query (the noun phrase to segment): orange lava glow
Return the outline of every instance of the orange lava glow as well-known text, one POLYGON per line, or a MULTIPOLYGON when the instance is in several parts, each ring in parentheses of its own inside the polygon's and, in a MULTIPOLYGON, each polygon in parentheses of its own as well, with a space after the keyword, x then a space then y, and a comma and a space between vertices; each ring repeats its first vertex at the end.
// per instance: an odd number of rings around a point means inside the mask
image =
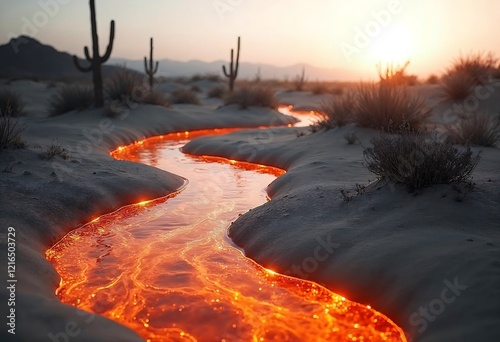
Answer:
POLYGON ((314 111, 307 111, 295 110, 292 105, 280 105, 277 109, 281 114, 292 116, 300 120, 299 124, 294 125, 297 127, 301 126, 306 127, 314 124, 318 119, 319 112, 314 111))
POLYGON ((117 211, 100 217, 69 233, 46 253, 46 257, 54 266, 62 278, 56 293, 62 302, 108 317, 134 330, 148 341, 403 341, 407 341, 402 331, 388 318, 371 308, 348 300, 315 283, 282 275, 258 265, 232 246, 226 235, 227 228, 237 215, 266 202, 265 186, 285 171, 276 168, 213 157, 198 157, 182 154, 179 150, 191 137, 227 133, 226 130, 199 132, 184 132, 147 139, 126 147, 120 147, 110 154, 116 158, 137 161, 163 168, 187 178, 190 183, 178 194, 151 201, 146 201, 124 207, 117 211))

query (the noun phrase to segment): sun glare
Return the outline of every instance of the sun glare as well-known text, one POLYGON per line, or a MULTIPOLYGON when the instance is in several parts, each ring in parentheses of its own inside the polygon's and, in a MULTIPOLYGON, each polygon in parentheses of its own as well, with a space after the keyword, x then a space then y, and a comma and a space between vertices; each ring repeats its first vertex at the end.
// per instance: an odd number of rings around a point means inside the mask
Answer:
POLYGON ((407 61, 412 59, 415 52, 415 37, 409 28, 400 25, 392 27, 386 29, 388 30, 375 39, 373 41, 371 56, 372 61, 379 62, 385 64, 393 63, 396 64, 403 64, 407 61))

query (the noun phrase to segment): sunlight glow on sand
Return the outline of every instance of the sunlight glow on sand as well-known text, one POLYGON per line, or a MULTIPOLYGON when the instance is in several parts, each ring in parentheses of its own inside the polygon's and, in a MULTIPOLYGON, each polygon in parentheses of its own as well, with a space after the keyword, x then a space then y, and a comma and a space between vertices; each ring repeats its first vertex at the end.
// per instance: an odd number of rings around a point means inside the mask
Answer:
POLYGON ((282 275, 260 266, 244 256, 226 240, 226 228, 237 215, 266 201, 265 186, 284 171, 276 168, 213 157, 195 157, 182 154, 178 149, 188 141, 185 136, 225 133, 226 129, 180 134, 173 134, 144 140, 111 152, 115 158, 133 160, 166 168, 189 179, 189 186, 179 194, 127 206, 115 212, 100 217, 73 231, 46 252, 47 259, 54 265, 62 279, 56 293, 63 302, 110 318, 133 329, 148 341, 400 341, 406 342, 403 332, 388 318, 367 306, 352 302, 315 283, 282 275))

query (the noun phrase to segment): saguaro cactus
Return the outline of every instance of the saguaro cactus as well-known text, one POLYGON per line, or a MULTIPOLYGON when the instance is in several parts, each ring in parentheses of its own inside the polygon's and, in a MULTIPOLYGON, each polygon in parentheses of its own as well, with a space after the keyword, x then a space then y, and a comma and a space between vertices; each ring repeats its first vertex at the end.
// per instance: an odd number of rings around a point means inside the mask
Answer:
POLYGON ((151 89, 153 89, 154 81, 154 76, 158 69, 159 63, 157 60, 154 69, 153 66, 154 62, 153 61, 153 38, 150 38, 150 49, 149 68, 148 66, 148 62, 147 57, 144 57, 144 65, 146 74, 149 76, 149 84, 151 89))
POLYGON ((101 58, 99 51, 99 45, 97 29, 95 4, 95 0, 90 0, 90 9, 91 27, 92 41, 93 55, 91 56, 87 46, 84 47, 84 52, 86 59, 90 62, 90 66, 86 67, 81 66, 76 55, 73 56, 74 65, 82 72, 88 72, 92 71, 93 75, 94 93, 96 107, 102 107, 104 104, 102 75, 101 67, 110 57, 113 45, 115 33, 115 25, 114 20, 111 21, 110 36, 109 43, 105 53, 101 58))
POLYGON ((236 62, 234 65, 234 51, 235 50, 231 49, 230 58, 231 58, 230 63, 230 69, 228 73, 225 66, 221 67, 223 68, 224 75, 229 78, 229 91, 233 91, 234 87, 234 83, 237 77, 239 67, 240 45, 240 37, 238 37, 236 62))

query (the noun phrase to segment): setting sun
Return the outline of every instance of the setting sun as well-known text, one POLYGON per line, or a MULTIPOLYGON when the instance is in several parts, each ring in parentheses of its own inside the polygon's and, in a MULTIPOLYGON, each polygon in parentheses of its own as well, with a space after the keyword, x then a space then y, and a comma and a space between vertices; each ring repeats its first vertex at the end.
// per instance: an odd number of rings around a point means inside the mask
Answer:
POLYGON ((383 64, 388 64, 392 63, 397 64, 403 64, 407 61, 413 59, 416 52, 415 50, 416 38, 412 31, 408 27, 400 25, 396 26, 396 25, 376 39, 373 40, 373 44, 371 54, 369 54, 370 62, 379 62, 383 64))

